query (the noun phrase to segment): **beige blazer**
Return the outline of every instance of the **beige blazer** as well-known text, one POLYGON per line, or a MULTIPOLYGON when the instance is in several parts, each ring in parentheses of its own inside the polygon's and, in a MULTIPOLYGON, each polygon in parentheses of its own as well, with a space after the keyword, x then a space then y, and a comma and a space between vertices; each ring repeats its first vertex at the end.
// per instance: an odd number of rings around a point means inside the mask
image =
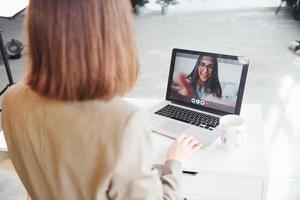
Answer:
POLYGON ((119 98, 106 102, 95 100, 80 102, 64 102, 45 98, 40 96, 22 82, 12 87, 7 91, 3 100, 3 111, 2 124, 10 155, 17 172, 29 194, 33 200, 75 200, 116 199, 121 200, 132 199, 136 200, 173 199, 181 199, 180 191, 181 164, 176 161, 167 161, 160 175, 153 167, 153 157, 149 121, 146 114, 140 111, 135 107, 119 98))

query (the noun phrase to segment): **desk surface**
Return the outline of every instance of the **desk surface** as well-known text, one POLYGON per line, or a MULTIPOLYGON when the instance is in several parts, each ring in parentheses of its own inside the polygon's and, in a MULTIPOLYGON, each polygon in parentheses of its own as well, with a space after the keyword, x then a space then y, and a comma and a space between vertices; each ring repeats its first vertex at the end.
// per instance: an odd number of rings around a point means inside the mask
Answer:
POLYGON ((0 17, 11 18, 13 17, 21 11, 25 9, 28 5, 29 4, 29 0, 1 0, 0 7, 0 17))
MULTIPOLYGON (((205 173, 223 174, 243 176, 247 176, 252 177, 252 176, 265 178, 268 173, 267 157, 263 139, 264 138, 262 126, 262 122, 261 109, 259 105, 251 104, 243 104, 241 115, 245 118, 246 124, 246 136, 245 143, 238 150, 231 152, 225 150, 221 144, 220 140, 218 140, 210 146, 204 150, 202 150, 194 156, 192 160, 185 164, 184 167, 187 170, 192 170, 205 173)), ((154 147, 157 163, 162 163, 164 160, 163 156, 166 150, 172 142, 172 140, 163 136, 153 133, 154 147)), ((128 101, 143 109, 147 109, 158 103, 160 101, 154 100, 124 98, 128 101)), ((6 144, 4 139, 3 132, 0 132, 0 150, 3 151, 7 150, 6 144)))
MULTIPOLYGON (((220 139, 217 140, 211 145, 204 150, 202 150, 184 165, 184 169, 206 173, 210 173, 226 175, 231 175, 251 177, 257 177, 266 178, 268 175, 268 167, 267 154, 264 142, 264 134, 263 130, 261 109, 260 105, 254 104, 242 104, 241 116, 246 120, 245 129, 246 130, 245 137, 245 142, 238 150, 230 152, 225 149, 222 145, 220 139)), ((154 142, 154 149, 157 163, 163 163, 164 160, 163 155, 172 142, 172 140, 163 136, 156 134, 152 135, 154 142)), ((127 98, 126 100, 143 109, 147 109, 158 103, 160 101, 141 99, 127 98)))

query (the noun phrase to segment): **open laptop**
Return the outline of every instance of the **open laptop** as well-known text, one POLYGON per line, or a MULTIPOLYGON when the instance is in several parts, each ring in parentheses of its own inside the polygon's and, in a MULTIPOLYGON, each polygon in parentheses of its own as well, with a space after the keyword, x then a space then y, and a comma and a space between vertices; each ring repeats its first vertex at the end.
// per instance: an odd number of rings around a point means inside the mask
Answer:
POLYGON ((166 96, 166 100, 154 107, 150 109, 153 122, 153 127, 152 131, 172 138, 175 138, 181 134, 191 135, 199 140, 205 147, 209 145, 220 136, 220 132, 215 128, 218 126, 220 117, 227 114, 240 114, 242 101, 249 64, 249 58, 241 56, 236 56, 196 51, 180 49, 173 49, 172 54, 166 96))

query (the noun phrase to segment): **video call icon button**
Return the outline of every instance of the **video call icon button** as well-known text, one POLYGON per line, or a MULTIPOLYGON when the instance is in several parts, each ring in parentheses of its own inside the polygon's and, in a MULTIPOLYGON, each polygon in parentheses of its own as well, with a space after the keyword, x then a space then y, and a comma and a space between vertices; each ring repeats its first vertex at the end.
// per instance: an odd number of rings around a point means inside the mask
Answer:
POLYGON ((196 101, 195 98, 192 98, 191 101, 193 103, 197 102, 196 101))
POLYGON ((201 105, 204 105, 205 103, 204 99, 203 101, 202 99, 200 102, 201 105))

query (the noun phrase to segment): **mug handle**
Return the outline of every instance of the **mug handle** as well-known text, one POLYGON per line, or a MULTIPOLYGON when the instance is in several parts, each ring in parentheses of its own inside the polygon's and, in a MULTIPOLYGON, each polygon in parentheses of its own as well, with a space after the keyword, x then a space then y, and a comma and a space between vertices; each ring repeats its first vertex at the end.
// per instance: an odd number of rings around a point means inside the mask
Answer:
MULTIPOLYGON (((220 133, 226 132, 226 126, 225 126, 221 124, 220 123, 217 127, 218 131, 222 132, 220 133)), ((222 135, 223 135, 223 134, 222 133, 222 135)))
POLYGON ((239 141, 239 145, 243 144, 244 140, 244 133, 243 135, 242 131, 239 131, 239 130, 235 132, 236 136, 240 139, 238 139, 239 141))
POLYGON ((221 140, 224 145, 226 142, 224 136, 225 131, 226 133, 226 126, 225 126, 221 124, 220 123, 217 127, 218 130, 221 134, 221 140))

